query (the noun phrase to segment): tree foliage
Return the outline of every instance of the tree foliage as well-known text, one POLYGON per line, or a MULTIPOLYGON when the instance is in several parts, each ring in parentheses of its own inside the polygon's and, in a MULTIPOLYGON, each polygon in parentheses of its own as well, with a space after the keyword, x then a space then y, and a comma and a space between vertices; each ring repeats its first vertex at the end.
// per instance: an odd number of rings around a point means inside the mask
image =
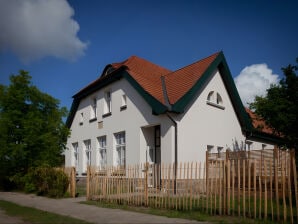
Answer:
POLYGON ((64 150, 66 141, 69 131, 64 124, 62 119, 67 115, 67 111, 65 107, 60 108, 58 100, 45 93, 41 92, 38 88, 31 83, 31 76, 25 71, 21 70, 18 75, 10 75, 10 86, 0 85, 0 176, 1 180, 5 184, 14 177, 23 175, 28 171, 29 167, 35 167, 43 165, 56 166, 61 164, 61 154, 64 150))
POLYGON ((280 81, 279 85, 274 85, 269 88, 265 97, 257 96, 252 104, 250 104, 250 108, 252 109, 265 120, 266 124, 270 126, 274 130, 277 135, 283 136, 287 143, 287 146, 295 148, 297 151, 298 147, 297 143, 298 141, 298 121, 297 117, 298 113, 298 78, 296 73, 298 69, 298 57, 296 60, 296 65, 292 65, 290 64, 282 69, 284 74, 284 78, 280 81))

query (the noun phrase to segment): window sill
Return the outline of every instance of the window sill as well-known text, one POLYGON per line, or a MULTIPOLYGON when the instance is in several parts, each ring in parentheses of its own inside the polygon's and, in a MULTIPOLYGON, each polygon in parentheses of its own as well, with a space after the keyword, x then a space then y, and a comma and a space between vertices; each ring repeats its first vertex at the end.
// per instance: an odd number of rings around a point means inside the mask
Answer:
POLYGON ((127 105, 124 105, 120 107, 120 111, 126 110, 127 109, 127 105))
POLYGON ((97 118, 96 117, 91 119, 90 118, 89 123, 95 122, 93 121, 97 121, 97 118))
POLYGON ((220 109, 224 110, 226 108, 224 106, 217 104, 214 103, 209 101, 206 101, 206 102, 208 105, 213 106, 220 109))
POLYGON ((113 114, 110 112, 107 113, 102 115, 102 118, 105 118, 111 116, 113 114))

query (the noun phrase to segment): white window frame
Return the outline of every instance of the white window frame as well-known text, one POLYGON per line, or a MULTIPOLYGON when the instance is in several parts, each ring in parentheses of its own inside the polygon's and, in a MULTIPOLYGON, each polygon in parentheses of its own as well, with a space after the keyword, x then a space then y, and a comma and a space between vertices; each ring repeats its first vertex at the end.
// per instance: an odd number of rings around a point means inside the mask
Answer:
POLYGON ((86 166, 86 170, 87 172, 87 167, 91 165, 91 159, 92 153, 91 144, 91 140, 89 139, 84 141, 85 149, 85 156, 86 160, 85 161, 86 166))
POLYGON ((121 98, 121 105, 120 110, 125 110, 127 107, 127 97, 124 93, 121 98))
POLYGON ((248 151, 252 150, 253 144, 253 142, 251 141, 245 141, 245 150, 248 151))
POLYGON ((226 108, 223 105, 223 100, 221 96, 218 92, 212 91, 211 90, 208 94, 206 102, 207 104, 218 108, 223 110, 226 108))
POLYGON ((214 153, 214 145, 207 145, 207 149, 208 153, 214 153))
POLYGON ((104 114, 110 114, 112 111, 112 98, 111 91, 109 90, 107 91, 105 91, 104 94, 105 105, 104 108, 104 114))
POLYGON ((126 165, 126 140, 125 131, 123 131, 114 134, 115 140, 116 159, 116 165, 118 166, 125 167, 126 165))
POLYGON ((105 134, 104 136, 102 136, 98 137, 98 144, 99 160, 99 165, 101 169, 105 169, 107 165, 107 151, 106 147, 107 139, 105 134))
POLYGON ((73 165, 75 166, 76 170, 78 170, 79 160, 79 151, 78 142, 74 142, 76 143, 72 143, 73 153, 73 159, 74 163, 73 165))
POLYGON ((91 111, 90 116, 91 114, 90 119, 98 118, 97 117, 97 99, 96 98, 92 98, 91 107, 91 111))
POLYGON ((84 113, 82 111, 80 114, 80 119, 79 124, 82 125, 83 125, 84 117, 84 113))

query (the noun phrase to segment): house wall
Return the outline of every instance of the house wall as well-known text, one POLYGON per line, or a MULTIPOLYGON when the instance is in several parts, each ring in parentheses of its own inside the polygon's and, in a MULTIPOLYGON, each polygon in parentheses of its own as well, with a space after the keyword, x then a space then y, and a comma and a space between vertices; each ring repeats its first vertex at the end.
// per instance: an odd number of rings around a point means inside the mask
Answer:
POLYGON ((72 144, 78 142, 79 160, 77 169, 79 175, 86 170, 86 154, 84 150, 84 141, 90 139, 91 141, 91 165, 99 165, 99 147, 97 139, 98 137, 106 135, 107 165, 116 165, 116 154, 114 133, 125 131, 126 145, 126 164, 135 164, 146 161, 146 151, 151 140, 147 141, 146 134, 153 125, 161 125, 161 140, 162 150, 161 155, 162 161, 172 162, 173 152, 173 144, 174 140, 173 135, 174 130, 171 121, 164 115, 158 116, 152 115, 152 108, 146 103, 142 97, 124 78, 111 84, 103 89, 99 90, 88 97, 81 100, 73 121, 71 127, 71 135, 68 139, 67 144, 67 150, 65 150, 66 166, 75 166, 74 152, 72 144), (105 103, 104 96, 105 91, 110 91, 112 99, 111 111, 111 115, 106 117, 102 117, 105 103), (97 120, 90 123, 92 99, 97 98, 97 120), (121 111, 122 99, 122 94, 126 94, 127 108, 121 111), (82 112, 84 117, 82 126, 80 125, 81 117, 82 112), (98 125, 102 125, 101 129, 98 125))
MULTIPOLYGON (((218 152, 218 148, 224 151, 229 148, 233 151, 237 142, 240 148, 241 144, 245 144, 246 140, 245 135, 242 134, 241 127, 222 79, 220 75, 219 71, 215 71, 206 84, 202 91, 198 94, 196 99, 191 103, 183 114, 179 115, 172 115, 177 120, 178 126, 178 162, 191 161, 205 161, 207 148, 209 148, 210 152, 218 152), (218 107, 207 103, 208 95, 212 90, 215 93, 219 93, 222 99, 222 104, 218 107)), ((251 149, 262 148, 262 143, 252 141, 251 149)), ((274 147, 271 145, 267 145, 266 148, 270 147, 274 147)), ((214 99, 215 104, 216 106, 216 99, 214 99)))

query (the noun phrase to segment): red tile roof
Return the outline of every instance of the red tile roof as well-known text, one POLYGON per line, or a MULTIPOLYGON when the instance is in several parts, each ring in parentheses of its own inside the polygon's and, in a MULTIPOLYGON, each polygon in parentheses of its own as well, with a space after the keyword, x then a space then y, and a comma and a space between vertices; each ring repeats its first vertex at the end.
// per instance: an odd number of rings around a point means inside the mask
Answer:
POLYGON ((136 56, 132 56, 123 62, 115 63, 108 65, 114 68, 113 72, 106 74, 104 74, 99 78, 91 83, 86 87, 81 90, 78 94, 91 87, 95 85, 102 80, 110 76, 115 72, 121 68, 124 68, 142 88, 148 93, 164 105, 166 102, 164 95, 161 76, 165 77, 165 82, 167 94, 168 99, 170 104, 173 104, 179 100, 200 78, 209 66, 215 59, 219 53, 216 53, 206 58, 173 72, 167 69, 152 63, 144 59, 140 58, 136 56))
POLYGON ((191 89, 204 73, 211 63, 215 60, 219 53, 215 53, 215 54, 180 69, 169 74, 165 75, 166 86, 168 98, 170 104, 174 104, 186 93, 191 89))
POLYGON ((264 119, 263 119, 256 114, 254 112, 247 108, 245 108, 245 109, 252 121, 252 123, 253 127, 261 132, 269 134, 274 134, 274 133, 273 129, 268 126, 265 122, 264 119))
POLYGON ((171 71, 160 66, 154 64, 144 59, 140 58, 136 56, 132 56, 124 62, 112 64, 113 68, 117 69, 123 66, 127 67, 127 72, 137 81, 139 85, 141 85, 144 90, 154 97, 159 101, 164 104, 165 102, 163 94, 162 84, 161 77, 162 76, 171 72, 171 71))

